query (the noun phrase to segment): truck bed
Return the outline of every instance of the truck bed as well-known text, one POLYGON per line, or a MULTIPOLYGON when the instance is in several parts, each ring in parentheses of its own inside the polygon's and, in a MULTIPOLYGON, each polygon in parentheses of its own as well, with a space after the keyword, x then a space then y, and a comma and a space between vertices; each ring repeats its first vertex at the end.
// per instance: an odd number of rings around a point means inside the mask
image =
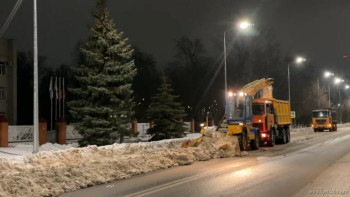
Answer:
POLYGON ((273 99, 272 100, 274 107, 276 117, 277 125, 289 125, 292 123, 290 109, 289 103, 290 102, 281 100, 273 99))

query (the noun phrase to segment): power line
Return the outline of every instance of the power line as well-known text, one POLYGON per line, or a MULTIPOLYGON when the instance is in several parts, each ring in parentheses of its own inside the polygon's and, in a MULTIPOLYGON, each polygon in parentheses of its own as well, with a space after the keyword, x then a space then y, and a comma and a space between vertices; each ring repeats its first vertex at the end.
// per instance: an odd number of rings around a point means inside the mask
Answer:
POLYGON ((22 3, 22 0, 18 0, 15 5, 11 12, 2 28, 1 27, 0 34, 0 38, 2 38, 9 25, 13 19, 22 3))

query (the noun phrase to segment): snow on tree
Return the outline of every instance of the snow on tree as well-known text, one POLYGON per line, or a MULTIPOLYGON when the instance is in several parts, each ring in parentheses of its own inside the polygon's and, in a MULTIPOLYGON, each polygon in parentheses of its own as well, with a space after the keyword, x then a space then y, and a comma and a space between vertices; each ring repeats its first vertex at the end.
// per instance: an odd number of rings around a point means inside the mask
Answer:
POLYGON ((113 143, 119 138, 122 143, 125 136, 132 135, 131 124, 133 113, 134 104, 132 96, 133 92, 131 86, 136 73, 136 69, 132 58, 133 50, 127 39, 123 37, 123 32, 118 32, 106 6, 106 0, 97 0, 96 10, 92 14, 95 20, 95 24, 90 28, 92 34, 80 49, 82 59, 80 64, 72 67, 72 71, 77 82, 77 87, 70 89, 73 99, 72 101, 68 103, 75 127, 83 137, 78 143, 82 146, 86 146, 91 144, 104 145, 113 143))
POLYGON ((155 136, 151 140, 157 140, 175 138, 183 137, 185 131, 183 119, 186 115, 182 106, 181 103, 175 101, 179 96, 172 94, 173 90, 167 80, 164 74, 162 76, 162 85, 158 88, 158 92, 156 96, 152 97, 152 101, 149 108, 147 112, 150 119, 154 123, 154 127, 147 130, 148 133, 155 136))

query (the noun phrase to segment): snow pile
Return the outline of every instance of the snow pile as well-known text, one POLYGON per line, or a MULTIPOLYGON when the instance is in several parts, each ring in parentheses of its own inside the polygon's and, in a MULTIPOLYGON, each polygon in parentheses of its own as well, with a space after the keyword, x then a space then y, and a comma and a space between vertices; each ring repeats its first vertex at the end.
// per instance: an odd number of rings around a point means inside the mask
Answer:
MULTIPOLYGON (((59 150, 63 150, 67 149, 74 148, 78 147, 78 144, 76 143, 64 145, 59 144, 55 143, 54 144, 50 143, 45 143, 47 144, 44 144, 39 147, 39 151, 46 151, 59 150)), ((19 148, 28 149, 30 151, 34 150, 33 149, 33 143, 30 143, 26 144, 10 144, 9 147, 14 148, 19 148)))
POLYGON ((194 136, 188 138, 167 140, 156 142, 125 144, 115 144, 101 147, 93 146, 82 148, 71 148, 63 150, 52 151, 57 145, 45 145, 40 148, 52 150, 50 151, 45 151, 15 159, 0 159, 0 196, 56 196, 62 193, 94 185, 108 182, 119 179, 124 179, 132 176, 175 166, 192 164, 195 161, 207 160, 222 157, 229 157, 235 155, 236 138, 225 138, 223 133, 212 132, 204 137, 202 142, 197 147, 179 148, 184 141, 195 138, 194 136), (222 148, 226 142, 230 145, 224 150, 222 148))

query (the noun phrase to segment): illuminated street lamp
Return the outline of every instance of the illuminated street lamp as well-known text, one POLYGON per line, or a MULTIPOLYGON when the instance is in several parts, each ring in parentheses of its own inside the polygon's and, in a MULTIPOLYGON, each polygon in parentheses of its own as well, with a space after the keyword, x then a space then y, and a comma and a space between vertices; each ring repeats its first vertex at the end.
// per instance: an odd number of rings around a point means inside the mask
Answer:
MULTIPOLYGON (((225 104, 226 106, 228 96, 227 87, 227 60, 226 43, 226 32, 234 30, 233 29, 232 27, 231 29, 225 30, 224 33, 224 70, 225 86, 225 104)), ((238 24, 239 29, 244 30, 246 30, 250 28, 250 27, 254 25, 248 21, 243 21, 239 23, 238 24)))
POLYGON ((338 84, 344 82, 344 80, 340 78, 336 77, 334 80, 334 84, 338 84))
POLYGON ((296 61, 297 64, 299 64, 306 61, 306 59, 302 57, 297 57, 295 61, 296 61))
POLYGON ((246 29, 250 27, 251 26, 253 25, 248 21, 243 21, 239 23, 240 30, 241 29, 246 29))
POLYGON ((335 74, 328 71, 327 70, 324 74, 324 77, 327 78, 334 75, 335 74))
MULTIPOLYGON (((290 63, 288 63, 288 88, 289 102, 290 108, 291 106, 291 100, 290 85, 290 63)), ((306 61, 306 59, 302 57, 296 57, 295 62, 295 64, 300 64, 306 61)))
POLYGON ((340 84, 344 82, 344 80, 340 78, 336 77, 334 80, 334 84, 338 85, 339 83, 338 91, 339 89, 339 101, 338 105, 340 113, 339 116, 339 120, 340 124, 342 122, 341 115, 341 110, 340 112, 341 108, 340 110, 341 104, 341 95, 340 88, 341 90, 340 85, 340 84))
MULTIPOLYGON (((334 73, 332 73, 328 71, 327 70, 324 74, 324 77, 327 78, 334 76, 334 73)), ((329 85, 328 88, 328 93, 329 95, 328 94, 329 98, 329 108, 331 108, 331 104, 330 93, 330 83, 327 85, 329 85)))

